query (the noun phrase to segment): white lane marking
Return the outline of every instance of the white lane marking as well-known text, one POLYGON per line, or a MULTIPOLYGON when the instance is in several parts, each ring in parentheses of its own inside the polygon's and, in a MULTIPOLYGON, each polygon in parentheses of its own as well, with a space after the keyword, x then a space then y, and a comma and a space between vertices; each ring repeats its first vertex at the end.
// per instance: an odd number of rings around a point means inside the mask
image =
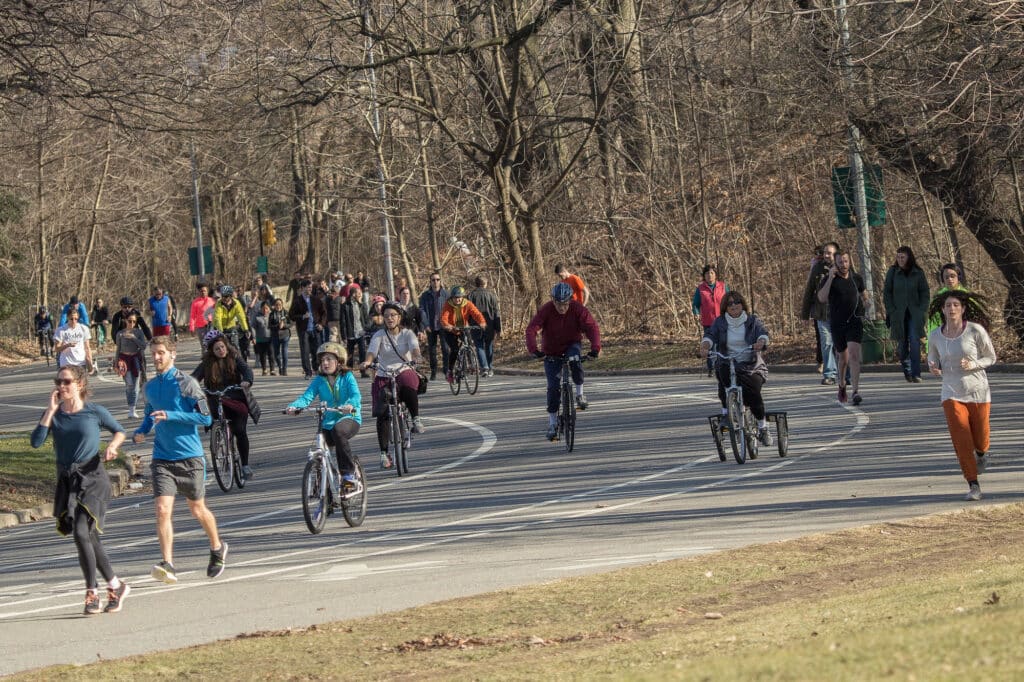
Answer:
POLYGON ((379 568, 371 568, 367 563, 355 563, 343 565, 331 565, 326 571, 305 576, 299 576, 283 578, 279 580, 293 580, 297 578, 312 582, 326 582, 350 580, 371 575, 378 575, 392 573, 433 569, 446 563, 442 561, 422 561, 416 562, 391 565, 379 568))
MULTIPOLYGON (((659 495, 644 497, 614 505, 604 505, 583 510, 569 511, 562 515, 515 523, 501 527, 471 531, 399 546, 373 549, 348 557, 321 559, 302 564, 280 567, 218 580, 217 583, 230 583, 306 571, 323 566, 351 563, 368 559, 496 535, 548 524, 607 513, 710 489, 777 470, 789 466, 811 454, 834 448, 865 428, 870 421, 866 414, 851 407, 843 406, 857 416, 857 425, 839 439, 818 446, 805 455, 784 459, 775 464, 705 483, 691 486, 659 495)), ((605 491, 661 477, 712 460, 713 455, 650 475, 584 492, 541 502, 514 509, 489 513, 436 525, 388 534, 379 537, 359 538, 349 543, 347 547, 422 536, 449 527, 475 523, 492 517, 521 514, 526 510, 590 496, 605 491)), ((251 559, 231 566, 235 568, 257 564, 265 566, 268 561, 276 562, 324 551, 323 546, 251 559)), ((71 607, 68 603, 17 612, 0 613, 0 620, 71 607)), ((138 597, 188 589, 208 587, 215 583, 205 582, 177 585, 156 591, 139 593, 138 597)), ((493 444, 485 443, 464 460, 471 458, 482 449, 485 453, 493 444)), ((7 604, 8 607, 43 600, 40 598, 7 604)), ((470 424, 459 420, 443 418, 454 423, 470 424)), ((484 427, 477 427, 477 432, 491 432, 484 427)))
POLYGON ((47 409, 46 406, 39 406, 20 404, 16 404, 0 403, 0 407, 6 407, 26 409, 37 410, 43 410, 47 409))
POLYGON ((559 572, 585 570, 608 566, 614 566, 635 564, 647 562, 659 562, 714 551, 715 547, 707 546, 683 548, 662 551, 655 553, 637 555, 598 557, 587 559, 582 559, 572 564, 542 569, 551 572, 559 572))

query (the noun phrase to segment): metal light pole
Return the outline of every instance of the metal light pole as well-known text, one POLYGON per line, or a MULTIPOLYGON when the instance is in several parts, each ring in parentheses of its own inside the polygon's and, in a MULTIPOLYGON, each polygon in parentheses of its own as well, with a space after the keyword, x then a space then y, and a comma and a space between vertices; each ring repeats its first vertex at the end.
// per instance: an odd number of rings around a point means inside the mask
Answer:
MULTIPOLYGON (((863 161, 861 151, 861 135, 859 129, 851 121, 847 127, 848 149, 850 172, 854 187, 855 217, 858 234, 858 255, 861 263, 862 273, 865 289, 868 294, 868 303, 866 313, 868 319, 874 319, 874 295, 871 256, 871 237, 868 219, 863 161)), ((836 0, 835 8, 840 31, 840 53, 843 78, 848 97, 852 97, 856 84, 853 73, 853 63, 850 47, 850 33, 847 15, 847 0, 836 0)))
MULTIPOLYGON (((371 103, 371 123, 374 136, 375 151, 379 181, 379 192, 385 272, 389 300, 395 300, 393 271, 390 238, 390 226, 387 211, 387 196, 386 179, 382 157, 381 126, 376 94, 376 82, 374 64, 374 41, 371 35, 366 36, 366 56, 369 66, 369 84, 371 103)), ((369 27, 371 17, 369 0, 363 0, 363 16, 364 26, 369 27)))
POLYGON ((202 222, 201 217, 198 184, 198 174, 195 150, 194 141, 190 141, 190 152, 191 172, 193 199, 193 208, 194 212, 193 219, 195 228, 197 248, 198 275, 200 282, 205 282, 205 262, 203 250, 202 222))

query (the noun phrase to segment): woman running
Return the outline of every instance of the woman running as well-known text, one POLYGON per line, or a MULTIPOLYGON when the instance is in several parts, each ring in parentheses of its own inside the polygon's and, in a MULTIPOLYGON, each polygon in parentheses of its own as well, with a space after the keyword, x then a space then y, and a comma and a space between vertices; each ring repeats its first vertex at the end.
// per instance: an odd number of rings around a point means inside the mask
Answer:
POLYGON ((112 364, 124 381, 127 405, 129 409, 128 417, 132 419, 138 418, 137 405, 138 389, 145 361, 144 355, 147 345, 146 337, 138 325, 138 318, 134 313, 130 313, 125 319, 125 328, 116 332, 115 339, 115 357, 112 364))
POLYGON ((951 289, 935 297, 930 306, 929 314, 941 313, 942 325, 929 336, 928 362, 931 373, 942 378, 942 403, 950 435, 963 475, 970 487, 965 500, 976 501, 982 498, 978 477, 987 467, 986 455, 990 444, 989 420, 991 395, 985 369, 995 363, 996 355, 988 333, 989 319, 978 295, 963 290, 951 289))
POLYGON ((114 459, 126 435, 122 427, 103 406, 85 400, 89 397, 86 368, 68 365, 60 369, 55 380, 56 388, 51 394, 49 404, 31 435, 31 444, 35 449, 41 446, 52 431, 57 467, 54 512, 59 534, 73 534, 80 565, 86 582, 85 615, 93 615, 101 612, 97 581, 97 570, 108 583, 107 602, 102 611, 108 613, 120 611, 131 588, 114 573, 98 535, 102 533, 105 514, 111 494, 109 477, 102 462, 114 459), (99 453, 100 443, 100 426, 114 434, 101 457, 99 453))

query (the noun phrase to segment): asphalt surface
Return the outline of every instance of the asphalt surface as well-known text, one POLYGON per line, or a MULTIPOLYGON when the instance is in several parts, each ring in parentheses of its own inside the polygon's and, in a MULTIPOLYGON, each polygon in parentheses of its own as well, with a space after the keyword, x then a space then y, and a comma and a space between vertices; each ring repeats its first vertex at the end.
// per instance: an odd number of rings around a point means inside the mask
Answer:
MULTIPOLYGON (((378 470, 375 431, 369 414, 353 444, 368 470, 369 512, 363 527, 351 530, 340 516, 331 517, 322 536, 310 535, 303 522, 299 494, 301 472, 316 423, 308 416, 284 416, 277 412, 305 387, 301 377, 258 377, 256 389, 265 419, 251 431, 255 477, 243 491, 221 492, 211 480, 208 500, 230 549, 227 571, 217 580, 205 578, 208 542, 180 499, 175 510, 175 562, 181 582, 173 588, 151 580, 149 570, 159 558, 149 495, 130 495, 112 501, 104 541, 116 572, 133 587, 122 613, 82 616, 84 588, 72 541, 55 534, 51 520, 0 530, 0 675, 56 663, 81 663, 197 644, 255 631, 294 627, 391 611, 453 597, 688 556, 853 526, 963 508, 966 489, 948 440, 935 378, 913 386, 894 373, 865 376, 862 407, 839 406, 833 388, 819 386, 815 375, 776 372, 764 391, 769 409, 789 413, 789 457, 763 447, 759 458, 742 465, 717 459, 706 417, 719 411, 713 380, 696 375, 591 376, 586 385, 591 408, 579 416, 576 450, 571 454, 544 439, 543 378, 502 375, 483 381, 477 396, 452 396, 442 382, 432 383, 421 410, 429 431, 414 441, 408 478, 378 470)), ((983 504, 1021 501, 1023 377, 993 373, 992 464, 982 479, 983 504)), ((0 371, 0 431, 31 430, 46 402, 54 370, 36 365, 0 371)), ((95 383, 95 399, 125 418, 123 387, 111 381, 95 383)), ((189 371, 195 364, 195 352, 184 349, 177 365, 189 371)))

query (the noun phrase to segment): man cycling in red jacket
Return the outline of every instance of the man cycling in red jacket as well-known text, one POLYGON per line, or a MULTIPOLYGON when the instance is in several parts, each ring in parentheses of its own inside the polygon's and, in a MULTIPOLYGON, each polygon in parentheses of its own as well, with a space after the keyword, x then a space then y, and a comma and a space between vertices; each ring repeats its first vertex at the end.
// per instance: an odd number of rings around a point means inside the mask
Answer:
MULTIPOLYGON (((557 417, 560 387, 560 375, 564 356, 571 357, 580 355, 582 336, 586 335, 590 343, 589 357, 598 357, 601 346, 598 325, 586 307, 573 299, 573 289, 567 284, 561 281, 552 288, 550 301, 541 306, 528 325, 526 332, 526 343, 528 351, 539 358, 545 358, 545 370, 547 381, 547 409, 549 420, 547 439, 554 440, 557 436, 557 417), (537 350, 537 332, 542 334, 542 350, 537 350)), ((582 387, 584 380, 581 362, 570 362, 570 370, 576 390, 577 409, 585 410, 588 405, 582 387)))

